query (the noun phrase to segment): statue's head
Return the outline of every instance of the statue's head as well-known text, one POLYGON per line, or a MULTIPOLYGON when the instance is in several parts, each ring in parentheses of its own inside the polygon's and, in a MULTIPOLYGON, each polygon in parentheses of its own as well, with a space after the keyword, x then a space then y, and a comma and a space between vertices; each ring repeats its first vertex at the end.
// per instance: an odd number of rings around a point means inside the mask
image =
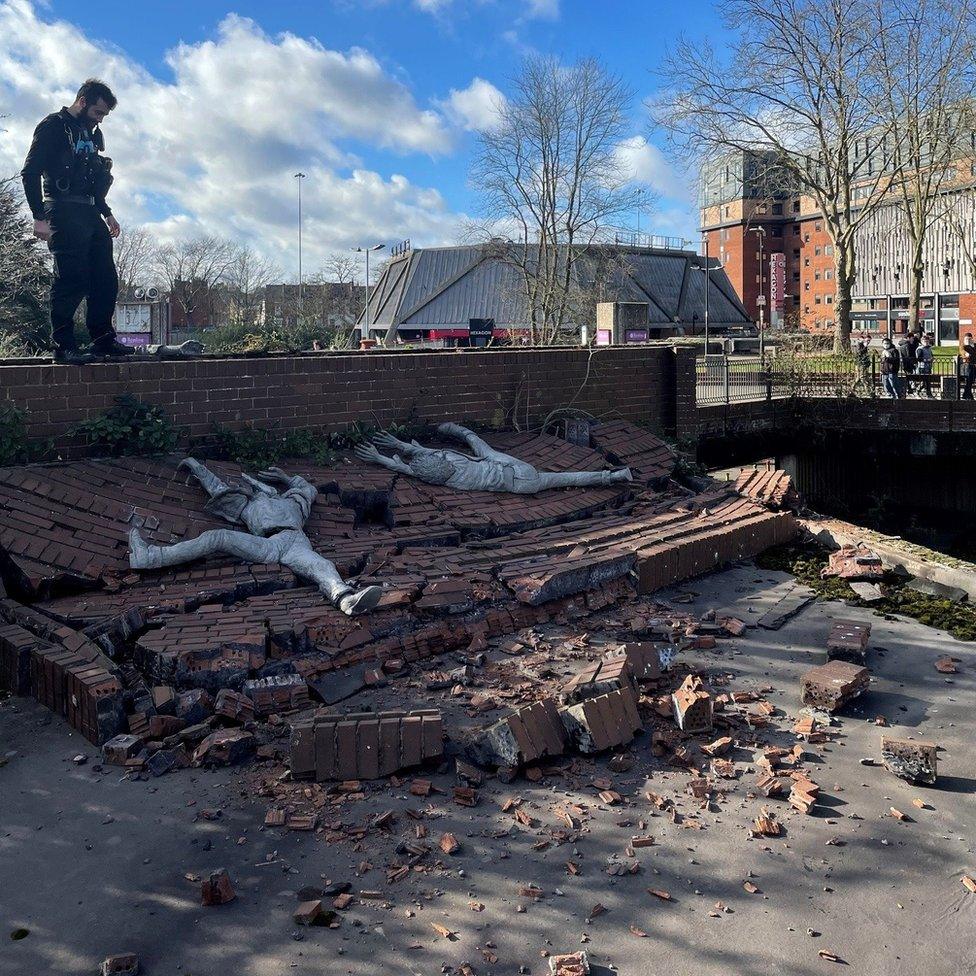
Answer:
POLYGON ((447 483, 456 471, 455 466, 445 457, 436 453, 425 452, 410 459, 409 466, 418 478, 428 483, 439 485, 443 485, 447 483))

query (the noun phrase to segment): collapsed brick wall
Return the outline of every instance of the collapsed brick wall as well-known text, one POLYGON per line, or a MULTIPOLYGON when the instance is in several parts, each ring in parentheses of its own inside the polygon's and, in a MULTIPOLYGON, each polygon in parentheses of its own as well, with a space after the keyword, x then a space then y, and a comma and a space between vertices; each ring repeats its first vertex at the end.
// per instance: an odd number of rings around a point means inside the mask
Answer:
POLYGON ((71 428, 110 406, 122 393, 164 407, 191 437, 206 437, 219 425, 237 430, 247 424, 280 430, 312 428, 343 430, 356 422, 383 426, 412 419, 440 422, 448 419, 497 428, 538 424, 554 409, 571 405, 600 417, 629 420, 670 435, 675 429, 675 358, 669 346, 632 346, 589 350, 575 348, 483 351, 333 353, 160 362, 152 361, 67 367, 46 364, 0 365, 0 396, 29 411, 29 436, 53 440, 53 447, 64 456, 79 456, 83 448, 71 428))

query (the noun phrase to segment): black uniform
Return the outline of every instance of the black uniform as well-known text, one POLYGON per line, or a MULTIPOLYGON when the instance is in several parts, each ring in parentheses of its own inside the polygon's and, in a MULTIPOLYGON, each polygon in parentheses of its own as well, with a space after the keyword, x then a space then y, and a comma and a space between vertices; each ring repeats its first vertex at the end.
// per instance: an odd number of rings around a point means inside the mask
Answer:
POLYGON ((963 353, 965 368, 965 382, 963 396, 964 399, 973 399, 973 386, 976 379, 976 344, 964 344, 963 353))
POLYGON ((111 161, 98 153, 105 148, 99 127, 76 118, 65 108, 44 118, 37 127, 21 174, 27 201, 35 220, 50 220, 52 233, 48 245, 54 257, 54 278, 51 291, 51 318, 55 347, 62 350, 74 350, 73 317, 83 297, 88 299, 86 324, 96 351, 104 350, 116 342, 112 322, 118 291, 118 279, 113 256, 113 242, 103 217, 112 214, 105 200, 111 181, 111 161))

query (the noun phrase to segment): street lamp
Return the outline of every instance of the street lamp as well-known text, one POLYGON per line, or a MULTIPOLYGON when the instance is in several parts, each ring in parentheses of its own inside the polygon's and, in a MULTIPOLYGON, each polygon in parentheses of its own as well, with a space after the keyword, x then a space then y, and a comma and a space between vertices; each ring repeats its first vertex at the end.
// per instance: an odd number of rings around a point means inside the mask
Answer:
POLYGON ((759 295, 757 301, 759 308, 759 328, 760 350, 760 359, 762 360, 764 353, 764 313, 766 302, 766 297, 764 287, 764 278, 763 249, 766 230, 763 226, 752 227, 752 232, 757 234, 759 242, 759 295))
POLYGON ((378 251, 385 247, 385 243, 379 243, 371 246, 360 246, 352 249, 356 252, 365 254, 366 270, 366 278, 365 282, 366 288, 365 321, 363 338, 369 339, 370 293, 369 266, 369 257, 371 252, 378 251))
POLYGON ((704 272, 704 317, 705 339, 705 356, 708 357, 708 349, 710 325, 709 310, 709 285, 710 269, 709 248, 707 234, 702 237, 704 255, 704 267, 700 264, 691 265, 692 269, 704 272))
POLYGON ((298 188, 298 264, 299 268, 298 275, 298 316, 301 318, 303 307, 303 280, 302 257, 302 181, 307 177, 303 172, 298 172, 293 176, 297 180, 298 188))

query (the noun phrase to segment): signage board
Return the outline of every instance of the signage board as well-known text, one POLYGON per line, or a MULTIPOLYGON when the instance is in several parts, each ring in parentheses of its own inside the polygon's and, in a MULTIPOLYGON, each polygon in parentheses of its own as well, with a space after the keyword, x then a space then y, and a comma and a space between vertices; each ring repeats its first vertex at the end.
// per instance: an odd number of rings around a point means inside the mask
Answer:
POLYGON ((775 252, 770 255, 770 276, 771 308, 778 312, 783 312, 785 304, 786 279, 785 268, 785 253, 775 252))

